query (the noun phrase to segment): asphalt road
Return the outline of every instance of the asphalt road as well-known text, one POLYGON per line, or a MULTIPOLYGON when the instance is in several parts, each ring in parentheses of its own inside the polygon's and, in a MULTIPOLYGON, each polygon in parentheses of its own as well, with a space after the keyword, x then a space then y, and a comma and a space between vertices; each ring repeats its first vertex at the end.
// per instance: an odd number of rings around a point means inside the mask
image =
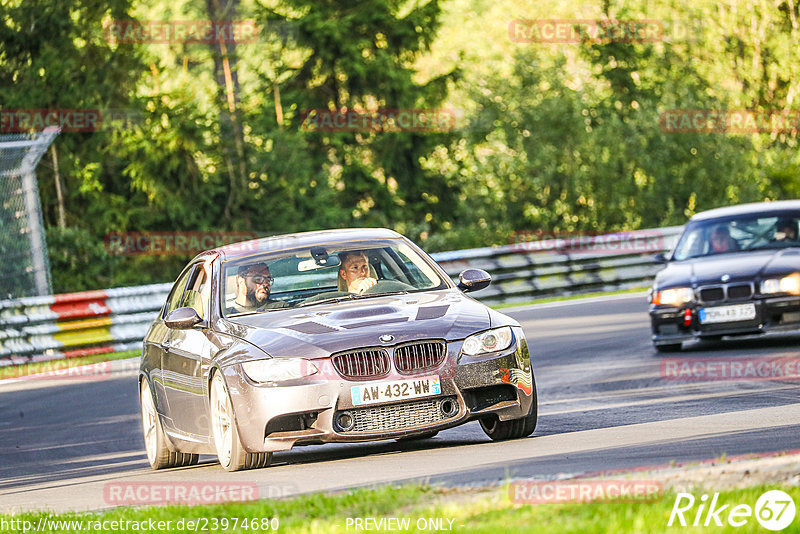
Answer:
POLYGON ((130 362, 114 363, 115 372, 103 379, 0 382, 0 511, 15 512, 32 509, 69 510, 103 509, 111 505, 103 492, 110 482, 255 482, 262 497, 416 480, 453 485, 474 485, 500 482, 512 478, 554 478, 596 471, 700 460, 728 455, 800 449, 800 382, 796 380, 725 380, 693 381, 664 379, 661 369, 663 360, 685 362, 697 358, 724 358, 739 361, 754 357, 798 357, 798 334, 689 344, 681 354, 661 355, 654 352, 649 341, 649 325, 644 295, 625 296, 550 304, 505 310, 522 323, 531 347, 540 405, 539 423, 533 438, 493 444, 475 422, 446 431, 431 440, 408 443, 388 442, 300 447, 275 455, 271 468, 226 474, 211 457, 202 456, 199 466, 156 472, 150 470, 143 450, 135 375, 130 362))

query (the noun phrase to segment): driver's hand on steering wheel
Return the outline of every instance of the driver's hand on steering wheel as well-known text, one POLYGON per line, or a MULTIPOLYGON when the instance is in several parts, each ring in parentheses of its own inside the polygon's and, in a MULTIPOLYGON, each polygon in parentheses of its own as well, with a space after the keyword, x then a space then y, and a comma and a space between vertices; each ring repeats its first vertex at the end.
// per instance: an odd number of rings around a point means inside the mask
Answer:
POLYGON ((358 294, 362 294, 368 289, 372 287, 377 284, 377 279, 368 277, 356 281, 353 285, 353 292, 358 294))

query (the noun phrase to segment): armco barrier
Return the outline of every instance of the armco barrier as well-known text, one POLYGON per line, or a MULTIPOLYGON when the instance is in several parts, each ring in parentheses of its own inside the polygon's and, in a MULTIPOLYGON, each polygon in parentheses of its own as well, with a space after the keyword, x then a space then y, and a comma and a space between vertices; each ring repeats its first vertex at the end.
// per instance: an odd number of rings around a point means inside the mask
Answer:
MULTIPOLYGON (((470 267, 485 269, 493 275, 492 285, 474 296, 488 304, 523 302, 548 295, 562 295, 646 286, 660 267, 651 260, 656 252, 670 250, 682 227, 658 229, 581 238, 578 251, 562 248, 563 241, 540 241, 503 246, 435 253, 431 255, 456 282, 460 271, 470 267), (643 251, 626 243, 641 239, 643 235, 650 239, 650 245, 643 251)), ((164 302, 172 284, 166 283, 39 297, 31 297, 0 301, 0 366, 138 349, 149 325, 164 302)))
POLYGON ((39 297, 32 297, 0 301, 0 366, 35 361, 49 360, 136 349, 141 347, 141 341, 148 327, 163 304, 172 284, 166 283, 39 297))

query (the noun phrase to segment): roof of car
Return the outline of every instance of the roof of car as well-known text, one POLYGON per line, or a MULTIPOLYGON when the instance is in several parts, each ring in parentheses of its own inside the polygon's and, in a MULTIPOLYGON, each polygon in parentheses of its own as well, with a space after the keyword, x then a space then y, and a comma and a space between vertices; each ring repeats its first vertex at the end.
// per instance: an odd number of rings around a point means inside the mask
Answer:
POLYGON ((272 236, 228 245, 215 249, 221 256, 223 261, 264 252, 274 252, 282 250, 323 245, 330 245, 336 243, 364 240, 397 238, 403 236, 387 228, 346 228, 305 232, 272 236))
POLYGON ((783 201, 764 202, 743 204, 733 206, 718 208, 701 212, 694 215, 691 219, 693 221, 705 220, 732 216, 774 212, 800 211, 800 200, 787 200, 783 201))

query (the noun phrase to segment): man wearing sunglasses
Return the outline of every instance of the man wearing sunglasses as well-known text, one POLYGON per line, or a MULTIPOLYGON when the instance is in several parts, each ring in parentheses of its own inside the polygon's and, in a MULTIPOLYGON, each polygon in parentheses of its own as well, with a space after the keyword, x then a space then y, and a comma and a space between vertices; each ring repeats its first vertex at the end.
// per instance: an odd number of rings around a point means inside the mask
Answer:
POLYGON ((271 300, 269 298, 272 284, 274 280, 270 275, 269 267, 264 263, 239 266, 236 279, 237 289, 237 294, 234 304, 235 312, 249 312, 261 309, 282 308, 289 307, 286 302, 271 300))

